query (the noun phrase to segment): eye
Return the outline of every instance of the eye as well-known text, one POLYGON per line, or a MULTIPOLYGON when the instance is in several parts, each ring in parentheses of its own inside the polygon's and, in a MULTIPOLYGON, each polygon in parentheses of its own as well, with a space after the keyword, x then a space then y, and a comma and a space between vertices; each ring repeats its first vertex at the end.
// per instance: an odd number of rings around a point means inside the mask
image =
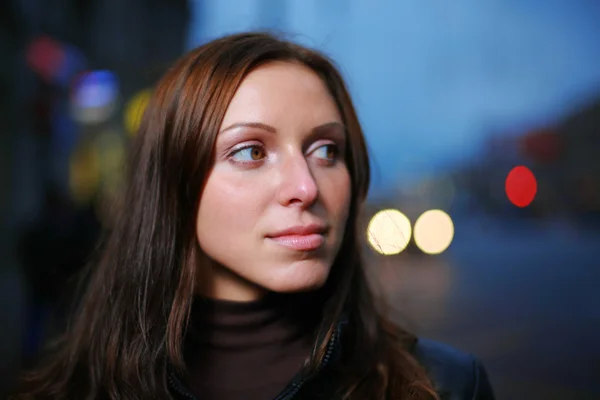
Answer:
POLYGON ((242 162, 251 162, 258 161, 262 160, 265 156, 265 151, 261 146, 255 145, 250 145, 243 148, 234 151, 231 156, 235 161, 242 162))
POLYGON ((319 147, 312 153, 319 158, 321 158, 329 161, 333 161, 337 158, 339 151, 338 152, 338 147, 334 144, 330 143, 319 147))
POLYGON ((259 146, 255 145, 251 145, 237 150, 232 153, 232 157, 238 161, 246 162, 251 161, 258 161, 264 158, 264 150, 259 146))

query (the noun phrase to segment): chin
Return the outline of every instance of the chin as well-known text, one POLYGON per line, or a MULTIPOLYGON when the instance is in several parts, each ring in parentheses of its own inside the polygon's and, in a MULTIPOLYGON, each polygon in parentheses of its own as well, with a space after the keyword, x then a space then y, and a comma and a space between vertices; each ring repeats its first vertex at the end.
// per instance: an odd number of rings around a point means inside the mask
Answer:
POLYGON ((282 293, 289 293, 306 292, 320 289, 325 283, 329 275, 330 265, 323 262, 318 262, 310 260, 298 261, 286 267, 274 267, 278 272, 271 275, 268 281, 264 286, 270 291, 282 293))

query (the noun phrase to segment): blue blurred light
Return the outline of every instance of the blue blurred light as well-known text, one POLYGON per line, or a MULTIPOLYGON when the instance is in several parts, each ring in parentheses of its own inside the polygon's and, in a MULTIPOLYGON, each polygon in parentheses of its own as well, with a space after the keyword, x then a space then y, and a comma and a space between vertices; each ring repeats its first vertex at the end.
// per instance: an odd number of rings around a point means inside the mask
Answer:
POLYGON ((73 89, 73 97, 76 107, 83 108, 95 108, 108 106, 115 101, 118 95, 118 80, 115 74, 109 71, 102 70, 100 71, 94 71, 86 73, 75 82, 73 89))

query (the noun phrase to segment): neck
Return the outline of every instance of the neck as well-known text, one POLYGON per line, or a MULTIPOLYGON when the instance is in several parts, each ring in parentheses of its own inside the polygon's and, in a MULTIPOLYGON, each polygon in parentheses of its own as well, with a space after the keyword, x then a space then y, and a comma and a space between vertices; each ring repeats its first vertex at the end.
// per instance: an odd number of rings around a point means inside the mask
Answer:
POLYGON ((202 273, 199 275, 196 286, 196 293, 201 296, 212 299, 241 302, 249 302, 256 301, 262 298, 267 294, 267 290, 260 286, 244 278, 225 267, 213 261, 209 261, 202 269, 202 273))
POLYGON ((284 294, 268 293, 257 300, 245 302, 213 299, 197 295, 192 309, 191 322, 186 338, 185 349, 185 357, 189 372, 189 385, 198 396, 205 399, 222 399, 247 398, 248 393, 255 393, 258 398, 274 398, 300 370, 302 365, 309 355, 314 339, 316 328, 321 317, 317 297, 313 294, 284 294))
POLYGON ((311 294, 281 294, 269 292, 259 299, 251 301, 224 300, 197 296, 192 309, 192 327, 202 339, 215 344, 223 345, 222 341, 234 340, 238 346, 242 342, 250 346, 263 344, 269 335, 268 341, 282 341, 312 334, 321 318, 320 313, 311 294))

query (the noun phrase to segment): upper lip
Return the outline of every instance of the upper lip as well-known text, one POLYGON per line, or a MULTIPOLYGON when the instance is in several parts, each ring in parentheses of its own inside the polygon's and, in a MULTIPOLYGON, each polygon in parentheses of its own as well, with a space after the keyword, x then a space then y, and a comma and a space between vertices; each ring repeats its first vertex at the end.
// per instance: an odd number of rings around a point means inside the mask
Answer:
POLYGON ((282 230, 267 235, 267 237, 275 237, 297 235, 322 234, 324 234, 327 230, 327 226, 323 224, 310 224, 308 225, 299 225, 295 226, 282 230))

